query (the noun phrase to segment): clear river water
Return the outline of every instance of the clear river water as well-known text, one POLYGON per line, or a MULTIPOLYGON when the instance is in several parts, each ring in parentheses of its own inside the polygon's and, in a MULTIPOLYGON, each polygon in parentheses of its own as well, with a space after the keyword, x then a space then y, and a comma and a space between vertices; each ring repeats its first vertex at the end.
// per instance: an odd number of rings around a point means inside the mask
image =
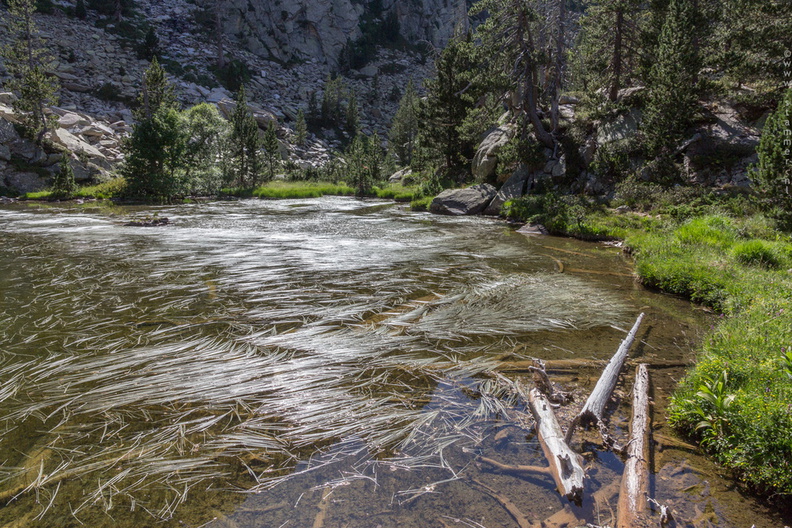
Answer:
POLYGON ((630 262, 618 247, 549 237, 528 238, 495 219, 441 217, 411 212, 394 203, 327 197, 307 200, 214 202, 154 207, 83 204, 9 204, 0 210, 0 527, 121 527, 132 526, 320 528, 575 526, 612 524, 623 461, 602 447, 596 433, 577 433, 572 446, 584 455, 587 475, 583 504, 577 506, 559 496, 550 477, 496 472, 482 457, 508 464, 546 465, 524 399, 495 370, 522 386, 531 387, 531 376, 518 367, 531 357, 566 361, 549 372, 551 379, 575 395, 575 403, 556 411, 564 428, 590 392, 603 366, 640 312, 647 314, 610 409, 610 430, 626 442, 633 371, 637 361, 649 361, 654 400, 651 495, 674 511, 677 527, 783 527, 792 517, 743 493, 700 453, 665 427, 667 398, 712 322, 711 316, 681 300, 644 290, 633 278, 630 262), (145 228, 125 223, 154 215, 171 220, 167 226, 145 228))

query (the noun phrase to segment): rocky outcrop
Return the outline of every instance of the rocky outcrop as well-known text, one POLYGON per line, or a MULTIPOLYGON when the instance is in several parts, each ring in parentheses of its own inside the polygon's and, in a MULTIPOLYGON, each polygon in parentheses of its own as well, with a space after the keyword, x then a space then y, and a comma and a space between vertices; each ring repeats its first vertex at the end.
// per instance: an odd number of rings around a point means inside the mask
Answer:
MULTIPOLYGON (((247 49, 257 55, 283 62, 301 61, 315 59, 335 66, 344 44, 361 36, 360 26, 366 16, 371 16, 372 0, 314 0, 268 1, 226 0, 222 9, 225 33, 239 39, 247 49)), ((395 13, 402 36, 412 42, 425 40, 439 47, 443 46, 453 34, 458 23, 465 20, 468 7, 467 0, 416 0, 408 2, 401 2, 394 0, 377 0, 385 13, 395 13)))
POLYGON ((521 166, 503 185, 496 195, 485 209, 483 214, 488 215, 495 216, 500 214, 502 206, 508 201, 520 198, 525 194, 531 174, 527 167, 521 166))
POLYGON ((473 175, 477 181, 486 181, 494 176, 498 160, 498 153, 502 147, 506 145, 513 136, 513 129, 507 125, 501 125, 489 131, 477 150, 472 163, 472 171, 473 175))
POLYGON ((451 189, 444 191, 434 198, 430 205, 429 212, 436 214, 457 216, 468 215, 476 215, 482 213, 497 193, 496 187, 486 183, 462 189, 451 189))

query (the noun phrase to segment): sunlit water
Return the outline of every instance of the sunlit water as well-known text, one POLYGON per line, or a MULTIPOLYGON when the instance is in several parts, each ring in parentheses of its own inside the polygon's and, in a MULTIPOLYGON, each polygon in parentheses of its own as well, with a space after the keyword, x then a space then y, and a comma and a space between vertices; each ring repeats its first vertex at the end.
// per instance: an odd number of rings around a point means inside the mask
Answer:
MULTIPOLYGON (((550 359, 609 358, 640 311, 648 314, 635 355, 651 360, 687 361, 707 324, 704 314, 675 299, 646 292, 636 284, 619 249, 558 239, 527 239, 500 221, 476 218, 447 218, 414 213, 392 204, 325 197, 318 200, 225 202, 171 207, 9 206, 0 209, 0 410, 4 418, 0 448, 0 526, 51 526, 380 527, 519 526, 504 504, 509 501, 531 522, 555 526, 610 523, 622 461, 599 446, 596 435, 577 435, 575 447, 586 453, 587 489, 582 507, 560 499, 549 478, 494 473, 479 461, 481 454, 511 464, 544 465, 523 400, 491 373, 499 364, 531 357, 550 359), (154 228, 123 226, 131 217, 154 214, 170 218, 170 225, 154 228)), ((676 445, 655 454, 653 494, 676 510, 681 526, 781 526, 783 516, 729 490, 700 456, 676 445)), ((581 404, 599 374, 596 367, 552 374, 581 404)), ((668 391, 683 369, 652 370, 659 427, 668 391)), ((623 439, 629 408, 617 404, 610 426, 623 439)), ((630 372, 619 386, 617 400, 631 390, 630 372)), ((558 411, 565 426, 576 406, 558 411)), ((531 379, 513 375, 527 387, 531 379)))

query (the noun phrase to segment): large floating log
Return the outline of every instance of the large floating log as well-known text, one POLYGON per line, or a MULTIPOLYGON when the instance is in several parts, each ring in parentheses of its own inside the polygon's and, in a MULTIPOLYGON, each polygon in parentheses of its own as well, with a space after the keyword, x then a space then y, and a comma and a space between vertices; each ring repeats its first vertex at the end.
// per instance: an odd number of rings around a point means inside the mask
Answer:
POLYGON ((539 442, 548 461, 551 474, 554 479, 559 492, 573 502, 580 503, 582 499, 584 472, 582 465, 582 457, 571 449, 566 442, 561 428, 554 414, 550 403, 537 388, 530 390, 528 397, 529 405, 535 419, 539 442))
POLYGON ((592 423, 598 425, 606 444, 612 445, 612 441, 608 435, 604 425, 604 410, 616 385, 620 373, 644 316, 641 312, 629 333, 621 343, 618 349, 605 368, 581 411, 570 425, 566 435, 565 442, 570 442, 576 428, 578 424, 587 425, 592 423))
POLYGON ((630 427, 630 439, 627 448, 627 458, 622 478, 617 510, 616 528, 638 528, 650 525, 646 514, 648 507, 647 498, 649 487, 649 471, 648 467, 649 451, 649 427, 650 423, 649 398, 649 377, 646 365, 637 366, 633 394, 632 420, 630 427))

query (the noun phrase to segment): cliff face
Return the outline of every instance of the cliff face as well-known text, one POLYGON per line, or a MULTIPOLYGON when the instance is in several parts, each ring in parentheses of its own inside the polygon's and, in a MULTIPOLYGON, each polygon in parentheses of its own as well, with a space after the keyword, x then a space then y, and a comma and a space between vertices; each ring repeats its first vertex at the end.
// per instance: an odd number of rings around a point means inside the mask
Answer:
POLYGON ((456 26, 465 20, 468 4, 466 0, 243 0, 227 0, 223 13, 225 30, 228 35, 239 40, 240 45, 258 55, 282 61, 316 59, 334 66, 345 43, 360 36, 360 24, 365 16, 381 10, 383 14, 395 13, 402 36, 413 42, 424 40, 438 46, 444 45, 453 33, 456 26))

